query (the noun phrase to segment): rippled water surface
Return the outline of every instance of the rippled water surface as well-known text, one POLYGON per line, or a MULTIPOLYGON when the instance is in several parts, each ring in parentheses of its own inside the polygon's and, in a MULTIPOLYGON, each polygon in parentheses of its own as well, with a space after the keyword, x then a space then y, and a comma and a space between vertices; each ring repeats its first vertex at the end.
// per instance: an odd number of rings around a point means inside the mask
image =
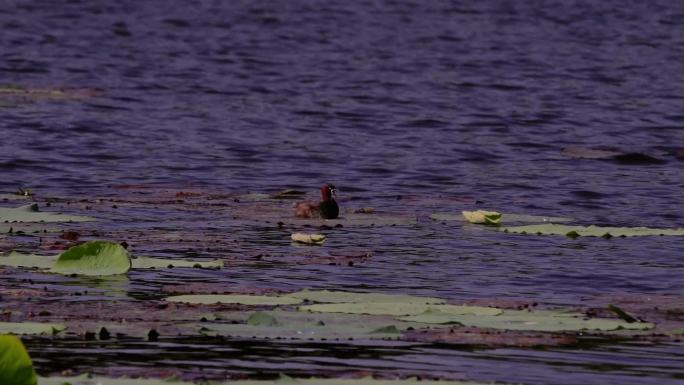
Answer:
MULTIPOLYGON (((514 213, 572 217, 580 223, 625 226, 684 227, 684 162, 676 157, 684 142, 684 2, 452 1, 189 1, 184 3, 156 1, 9 1, 0 6, 0 84, 40 89, 80 90, 81 98, 10 98, 0 95, 0 183, 3 193, 30 186, 39 196, 75 199, 128 197, 124 184, 140 189, 205 191, 214 194, 272 193, 289 187, 314 193, 325 182, 335 182, 343 210, 372 206, 379 212, 418 216, 417 224, 329 231, 328 250, 371 250, 374 257, 359 266, 278 264, 276 257, 257 263, 239 263, 241 255, 295 253, 284 231, 270 224, 244 226, 220 210, 203 214, 178 208, 125 208, 100 213, 99 228, 125 237, 128 229, 147 229, 163 235, 179 231, 224 242, 215 249, 153 249, 137 243, 137 252, 172 257, 230 257, 239 262, 222 271, 132 273, 126 287, 132 295, 154 297, 162 285, 193 281, 226 282, 285 290, 308 287, 410 293, 456 299, 524 299, 548 305, 580 306, 602 295, 684 295, 684 242, 679 236, 608 239, 523 236, 493 232, 455 222, 442 223, 428 219, 429 213, 485 208, 514 213), (598 159, 577 156, 579 149, 605 149, 628 155, 598 159)), ((317 371, 328 364, 327 373, 378 368, 445 377, 532 383, 674 383, 683 379, 681 343, 649 346, 604 346, 591 350, 487 350, 474 352, 447 347, 378 348, 372 360, 361 347, 330 348, 318 353, 275 345, 235 348, 257 358, 248 369, 239 353, 217 354, 207 365, 241 366, 246 372, 317 371), (291 359, 275 358, 287 351, 291 359)), ((28 345, 45 371, 68 368, 59 361, 59 352, 72 351, 85 357, 100 348, 106 354, 129 349, 128 358, 139 354, 136 347, 74 347, 64 344, 45 350, 39 342, 28 345)), ((189 362, 204 361, 201 353, 218 341, 159 346, 162 350, 187 349, 189 362)), ((176 357, 158 356, 165 366, 183 367, 176 357)))

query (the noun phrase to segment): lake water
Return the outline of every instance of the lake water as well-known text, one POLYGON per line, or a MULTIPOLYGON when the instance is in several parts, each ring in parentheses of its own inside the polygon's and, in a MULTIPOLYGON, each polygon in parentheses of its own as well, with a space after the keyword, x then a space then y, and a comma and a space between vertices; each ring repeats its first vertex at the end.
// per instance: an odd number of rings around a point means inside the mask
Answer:
MULTIPOLYGON (((430 221, 428 214, 482 208, 508 212, 576 218, 579 223, 623 226, 684 227, 684 162, 676 157, 684 142, 684 3, 668 1, 528 2, 382 1, 335 2, 323 1, 189 1, 182 4, 159 1, 6 1, 0 9, 0 85, 88 90, 89 97, 69 99, 13 100, 0 105, 0 183, 3 193, 30 186, 38 195, 83 199, 125 196, 122 185, 219 193, 272 193, 288 187, 314 193, 325 181, 337 184, 342 208, 374 207, 377 211, 419 216, 417 225, 332 231, 329 244, 374 251, 374 257, 360 266, 315 266, 245 265, 218 272, 199 272, 196 279, 294 290, 305 287, 364 290, 440 296, 452 299, 525 299, 547 305, 578 306, 597 303, 600 295, 684 295, 684 241, 679 237, 645 237, 622 239, 543 237, 495 233, 459 223, 430 221), (587 149, 607 149, 629 155, 592 159, 587 149)), ((388 350, 380 361, 349 360, 331 348, 316 359, 304 348, 289 361, 270 362, 288 347, 244 350, 263 359, 264 372, 332 364, 331 375, 347 368, 406 368, 406 361, 415 362, 415 372, 486 381, 537 383, 674 383, 684 379, 682 343, 649 346, 618 345, 589 351, 488 350, 472 352, 442 346, 388 350)), ((289 248, 270 230, 220 222, 220 216, 161 211, 147 212, 147 226, 164 233, 176 223, 207 233, 241 241, 233 256, 289 248)), ((130 278, 138 294, 154 295, 161 284, 182 279, 152 274, 130 278)), ((110 230, 136 225, 139 211, 108 217, 110 230)), ((171 256, 188 256, 192 251, 146 250, 142 244, 138 250, 171 256)), ((61 350, 53 357, 36 343, 31 353, 57 360, 61 350)), ((201 350, 188 348, 189 359, 202 361, 201 350)), ((239 366, 239 355, 214 358, 239 366)))

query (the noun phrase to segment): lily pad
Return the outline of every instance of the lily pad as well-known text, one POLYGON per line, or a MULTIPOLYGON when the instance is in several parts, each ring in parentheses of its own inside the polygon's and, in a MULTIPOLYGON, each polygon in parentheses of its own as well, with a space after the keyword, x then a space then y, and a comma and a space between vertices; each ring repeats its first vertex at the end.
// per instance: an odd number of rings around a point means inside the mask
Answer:
POLYGON ((60 255, 47 255, 25 254, 19 253, 13 250, 8 256, 0 256, 0 265, 4 266, 21 267, 31 268, 48 269, 52 268, 60 255))
POLYGON ((10 335, 0 335, 0 384, 15 385, 36 385, 37 381, 37 377, 34 370, 32 361, 20 339, 18 337, 10 335))
POLYGON ((322 234, 295 233, 291 235, 292 242, 315 245, 320 245, 324 243, 326 239, 326 236, 322 234))
POLYGON ((299 299, 286 297, 267 296, 235 295, 206 294, 208 295, 183 295, 167 297, 165 301, 176 302, 181 302, 195 304, 215 304, 219 303, 230 304, 255 305, 269 305, 273 306, 282 305, 294 305, 303 302, 299 299))
MULTIPOLYGON (((276 310, 267 312, 260 312, 250 315, 247 320, 237 321, 241 323, 204 323, 196 325, 204 335, 218 335, 245 338, 282 338, 305 339, 338 339, 342 340, 361 339, 398 338, 402 332, 410 327, 417 328, 420 324, 398 321, 386 316, 364 316, 344 314, 319 314, 276 310), (267 322, 254 323, 256 316, 260 319, 267 319, 267 322)), ((226 316, 235 317, 234 313, 226 316)))
POLYGON ((468 222, 476 224, 495 225, 499 225, 501 221, 502 215, 501 213, 493 211, 478 210, 473 212, 469 211, 462 211, 463 216, 468 222))
POLYGON ((32 335, 52 335, 61 332, 67 327, 62 324, 43 323, 31 322, 0 322, 0 334, 32 335))
POLYGON ((376 293, 365 293, 338 291, 318 290, 301 290, 303 291, 288 294, 285 296, 313 302, 326 303, 382 303, 405 304, 418 304, 422 305, 429 304, 442 304, 446 302, 443 299, 430 297, 423 297, 404 295, 395 295, 376 293))
POLYGON ((467 314, 460 315, 456 314, 440 314, 433 312, 410 316, 400 317, 399 320, 432 324, 445 324, 454 323, 468 326, 484 328, 557 332, 562 331, 606 331, 626 329, 633 330, 644 330, 653 328, 654 324, 646 323, 629 323, 619 320, 581 317, 570 313, 547 311, 537 311, 533 312, 506 310, 499 315, 486 316, 467 314))
POLYGON ((649 236, 684 236, 684 228, 670 229, 662 229, 642 227, 616 227, 590 226, 576 226, 556 224, 550 224, 528 225, 524 226, 504 227, 499 230, 512 233, 527 234, 552 235, 566 235, 572 237, 582 236, 603 237, 607 238, 614 237, 649 236))
POLYGON ((404 303, 392 302, 390 303, 346 303, 320 304, 305 306, 301 306, 298 310, 313 312, 336 313, 403 316, 423 314, 431 312, 438 312, 453 315, 469 315, 489 316, 503 313, 501 309, 473 306, 441 305, 437 305, 414 303, 404 303))
POLYGON ((279 324, 279 323, 275 317, 267 313, 263 312, 255 312, 247 319, 246 324, 253 326, 275 326, 279 324))
POLYGON ((123 274, 127 273, 131 267, 131 260, 128 252, 124 247, 117 243, 105 241, 91 241, 83 244, 72 247, 61 254, 56 262, 50 271, 55 273, 64 274, 74 274, 96 276, 123 274))
POLYGON ((5 200, 9 201, 14 200, 29 200, 33 198, 29 195, 20 194, 10 193, 12 194, 4 193, 0 193, 0 200, 5 200))
MULTIPOLYGON (((553 223, 570 222, 574 220, 573 218, 557 217, 541 216, 521 214, 514 214, 502 213, 501 223, 553 223)), ((432 220, 443 221, 466 221, 466 218, 461 214, 439 213, 434 213, 429 216, 432 220)))
POLYGON ((214 269, 221 269, 223 266, 223 260, 201 261, 196 261, 176 259, 170 259, 146 257, 141 257, 133 258, 131 262, 134 269, 154 269, 177 268, 191 268, 214 269))
POLYGON ((96 219, 91 217, 70 215, 53 212, 41 212, 37 204, 33 203, 15 208, 10 208, 0 207, 0 221, 15 222, 76 222, 93 221, 96 219))
POLYGON ((177 379, 173 378, 166 380, 167 379, 117 378, 111 378, 96 376, 84 375, 73 377, 38 377, 38 385, 193 385, 193 383, 177 381, 177 379))

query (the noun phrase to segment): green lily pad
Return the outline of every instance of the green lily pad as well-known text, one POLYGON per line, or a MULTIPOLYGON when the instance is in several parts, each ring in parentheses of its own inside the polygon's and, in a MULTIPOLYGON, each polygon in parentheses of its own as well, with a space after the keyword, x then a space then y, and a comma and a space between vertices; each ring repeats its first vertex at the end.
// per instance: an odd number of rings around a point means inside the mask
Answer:
POLYGON ((295 233, 291 235, 292 241, 298 243, 314 245, 320 245, 324 243, 326 239, 326 236, 322 234, 295 233))
POLYGON ((53 266, 60 255, 46 255, 24 254, 13 251, 7 256, 0 256, 0 265, 4 266, 49 269, 53 266))
POLYGON ((10 208, 0 207, 0 221, 15 222, 76 222, 93 221, 96 219, 91 217, 70 215, 53 212, 41 212, 37 204, 33 203, 15 208, 10 208))
POLYGON ((466 314, 461 315, 455 314, 441 314, 434 312, 402 317, 398 319, 405 321, 432 324, 445 324, 454 323, 474 327, 513 330, 546 331, 550 332, 569 331, 608 331, 625 329, 632 330, 644 330, 653 328, 654 324, 646 323, 629 323, 619 320, 582 317, 576 314, 550 311, 533 311, 535 312, 506 310, 499 315, 489 316, 466 314))
MULTIPOLYGON (((146 257, 138 257, 131 259, 131 267, 135 269, 155 269, 180 268, 222 269, 223 265, 223 260, 201 261, 194 261, 178 259, 170 259, 146 257)), ((23 254, 12 250, 8 256, 0 256, 0 266, 6 266, 32 268, 47 269, 51 269, 58 259, 60 255, 47 255, 23 254)))
POLYGON ((28 235, 54 233, 63 231, 54 224, 49 224, 38 222, 0 222, 0 233, 14 236, 23 235, 28 235))
POLYGON ((672 229, 662 229, 642 227, 615 227, 589 226, 576 226, 556 224, 550 224, 528 225, 524 226, 506 227, 499 229, 505 232, 525 234, 558 235, 565 235, 574 237, 579 236, 606 237, 606 238, 613 237, 650 236, 684 236, 684 228, 672 229))
POLYGON ((53 335, 62 331, 65 330, 66 326, 62 324, 27 322, 0 322, 0 334, 32 335, 53 335))
POLYGON ((339 291, 317 290, 302 290, 302 291, 289 294, 285 296, 313 302, 326 303, 379 303, 412 304, 442 304, 446 302, 443 299, 430 297, 423 297, 404 295, 394 295, 375 293, 363 293, 339 291))
POLYGON ((132 258, 132 268, 137 269, 154 269, 177 268, 191 268, 214 269, 221 269, 223 266, 223 260, 203 261, 195 261, 176 259, 170 259, 146 257, 143 257, 132 258))
POLYGON ((176 302, 181 302, 195 304, 214 304, 218 303, 250 305, 270 305, 274 306, 279 305, 294 305, 303 302, 299 299, 286 297, 269 296, 247 295, 228 295, 209 294, 205 295, 183 295, 167 297, 165 301, 176 302))
POLYGON ((38 385, 121 385, 193 385, 193 383, 179 381, 174 378, 166 380, 167 379, 145 379, 137 378, 133 379, 129 378, 110 378, 86 375, 84 375, 73 377, 38 377, 38 385))
POLYGON ((15 385, 37 385, 37 376, 34 370, 32 361, 29 355, 21 341, 18 337, 10 335, 0 335, 0 384, 15 385))
POLYGON ((255 312, 247 319, 246 324, 253 326, 277 326, 278 322, 276 318, 268 313, 262 312, 255 312))
POLYGON ((131 267, 131 260, 128 252, 124 247, 117 243, 105 241, 90 241, 83 244, 72 247, 61 254, 55 264, 49 271, 61 274, 74 274, 96 276, 123 274, 127 273, 131 267))
POLYGON ((33 198, 29 195, 26 195, 15 193, 10 194, 6 193, 0 193, 0 200, 14 201, 17 200, 30 200, 33 198))
POLYGON ((345 314, 331 314, 309 313, 276 310, 272 311, 254 313, 245 320, 245 315, 238 315, 244 319, 235 319, 235 312, 218 316, 223 319, 229 318, 240 323, 204 323, 195 325, 202 334, 215 336, 216 335, 246 338, 272 338, 317 339, 338 339, 342 340, 361 339, 398 338, 404 330, 410 327, 417 328, 422 326, 416 323, 398 321, 387 316, 365 316, 345 314), (254 320, 257 316, 261 319, 268 319, 265 323, 254 324, 254 320))
MULTIPOLYGON (((570 222, 574 220, 572 218, 540 216, 520 214, 514 214, 502 213, 501 219, 501 223, 553 223, 570 222)), ((438 213, 434 213, 429 216, 432 220, 443 221, 466 221, 466 218, 461 214, 438 213)))
POLYGON ((476 224, 493 225, 499 225, 501 221, 502 215, 501 213, 493 211, 478 210, 476 211, 463 211, 462 214, 463 216, 468 222, 476 224))
POLYGON ((502 313, 501 309, 474 306, 442 305, 411 303, 403 303, 391 302, 389 303, 345 303, 319 304, 299 307, 300 311, 331 313, 363 314, 374 315, 391 315, 395 316, 416 315, 432 311, 438 311, 446 314, 455 315, 469 315, 490 316, 502 313))

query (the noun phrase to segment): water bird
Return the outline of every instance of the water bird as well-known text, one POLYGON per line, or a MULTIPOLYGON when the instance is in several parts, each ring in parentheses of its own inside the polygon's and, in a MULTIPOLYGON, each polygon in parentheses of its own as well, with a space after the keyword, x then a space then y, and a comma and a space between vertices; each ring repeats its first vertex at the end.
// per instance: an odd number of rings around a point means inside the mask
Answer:
POLYGON ((321 189, 322 200, 320 203, 304 202, 297 203, 295 207, 295 216, 301 218, 313 218, 334 219, 338 217, 339 213, 339 208, 337 202, 335 201, 336 189, 334 185, 330 184, 325 184, 321 189))

